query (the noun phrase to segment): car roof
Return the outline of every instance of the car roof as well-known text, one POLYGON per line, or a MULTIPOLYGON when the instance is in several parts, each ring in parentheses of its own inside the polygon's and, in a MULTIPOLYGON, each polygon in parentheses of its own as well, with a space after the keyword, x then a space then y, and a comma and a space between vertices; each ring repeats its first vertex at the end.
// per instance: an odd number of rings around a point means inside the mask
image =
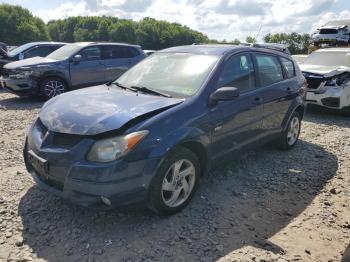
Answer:
POLYGON ((39 42, 32 42, 29 44, 36 45, 49 45, 47 44, 56 45, 64 45, 68 43, 62 42, 46 41, 41 41, 39 42))
POLYGON ((221 44, 206 44, 204 45, 190 45, 173 47, 162 50, 159 52, 184 53, 188 53, 199 54, 212 55, 223 56, 229 53, 231 53, 243 51, 260 51, 281 55, 289 55, 285 53, 284 52, 268 48, 255 46, 257 47, 243 45, 221 44))
POLYGON ((124 46, 141 47, 138 45, 133 45, 125 43, 113 42, 76 42, 74 43, 70 43, 72 44, 84 47, 86 46, 101 45, 120 45, 124 46))
POLYGON ((326 48, 322 49, 319 49, 314 52, 350 52, 350 48, 326 48))

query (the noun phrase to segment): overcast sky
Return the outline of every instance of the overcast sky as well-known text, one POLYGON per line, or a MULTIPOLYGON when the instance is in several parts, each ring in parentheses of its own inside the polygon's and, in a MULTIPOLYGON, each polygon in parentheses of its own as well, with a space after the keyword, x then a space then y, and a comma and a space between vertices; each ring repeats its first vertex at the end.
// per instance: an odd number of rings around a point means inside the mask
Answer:
POLYGON ((107 15, 138 20, 144 17, 151 17, 172 22, 178 22, 191 28, 203 32, 211 38, 221 40, 225 39, 230 40, 237 38, 244 41, 247 35, 256 35, 262 25, 261 36, 267 33, 286 32, 295 31, 301 33, 305 32, 309 33, 318 26, 330 20, 339 19, 350 19, 350 0, 234 0, 45 0, 0 0, 0 3, 8 3, 20 5, 28 9, 45 21, 80 15, 107 15))

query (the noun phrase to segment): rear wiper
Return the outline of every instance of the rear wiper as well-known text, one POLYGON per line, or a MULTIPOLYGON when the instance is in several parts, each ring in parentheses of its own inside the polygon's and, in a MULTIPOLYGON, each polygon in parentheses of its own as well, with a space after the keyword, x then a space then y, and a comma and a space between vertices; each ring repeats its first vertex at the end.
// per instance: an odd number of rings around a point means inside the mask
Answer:
POLYGON ((139 91, 135 88, 131 87, 127 87, 123 85, 119 84, 121 83, 115 82, 110 82, 112 83, 107 83, 107 85, 109 85, 113 84, 125 90, 130 90, 135 92, 139 91))
POLYGON ((166 97, 170 98, 173 97, 165 93, 158 91, 142 86, 141 87, 137 86, 131 86, 132 89, 143 92, 148 93, 156 94, 157 95, 166 97))

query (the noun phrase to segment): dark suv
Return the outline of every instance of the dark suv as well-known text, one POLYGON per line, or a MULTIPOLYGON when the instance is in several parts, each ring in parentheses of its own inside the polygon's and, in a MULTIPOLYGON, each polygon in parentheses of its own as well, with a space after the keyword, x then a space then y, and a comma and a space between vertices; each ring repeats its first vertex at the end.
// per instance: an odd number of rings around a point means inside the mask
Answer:
POLYGON ((37 119, 30 128, 25 142, 24 157, 27 168, 37 183, 43 188, 80 205, 101 208, 108 208, 143 201, 156 212, 168 214, 179 211, 189 203, 198 185, 200 176, 224 159, 239 154, 243 151, 274 140, 284 149, 291 149, 297 142, 303 117, 306 82, 298 67, 289 55, 281 51, 258 47, 211 45, 193 45, 172 48, 157 52, 134 66, 112 83, 70 92, 51 99, 42 108, 37 119))
POLYGON ((115 79, 132 66, 140 61, 146 56, 139 46, 116 43, 96 43, 80 42, 82 43, 67 44, 44 58, 37 57, 7 64, 4 67, 3 79, 0 78, 0 85, 10 91, 21 96, 34 95, 38 94, 48 99, 72 89, 104 83, 115 79))
POLYGON ((20 46, 13 49, 9 51, 3 52, 0 53, 0 76, 2 73, 2 69, 5 64, 15 61, 21 60, 38 56, 43 57, 45 57, 57 49, 61 47, 67 43, 55 42, 32 42, 20 46))

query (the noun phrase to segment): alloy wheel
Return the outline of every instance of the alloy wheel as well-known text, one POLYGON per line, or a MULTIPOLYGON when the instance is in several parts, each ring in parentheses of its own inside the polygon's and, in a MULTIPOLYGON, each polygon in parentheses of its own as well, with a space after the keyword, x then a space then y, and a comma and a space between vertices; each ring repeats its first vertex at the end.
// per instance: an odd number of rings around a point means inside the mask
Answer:
POLYGON ((290 123, 287 135, 287 141, 288 145, 292 146, 296 141, 297 141, 300 130, 300 121, 298 117, 296 116, 294 116, 290 122, 290 123))
POLYGON ((47 96, 47 97, 51 98, 60 94, 64 93, 65 91, 65 87, 63 83, 59 81, 55 80, 51 80, 47 82, 44 87, 45 93, 47 96))
POLYGON ((196 170, 192 162, 186 159, 182 159, 177 161, 171 165, 164 177, 161 190, 162 198, 165 205, 172 208, 177 207, 184 203, 192 193, 195 184, 196 174, 196 170))

